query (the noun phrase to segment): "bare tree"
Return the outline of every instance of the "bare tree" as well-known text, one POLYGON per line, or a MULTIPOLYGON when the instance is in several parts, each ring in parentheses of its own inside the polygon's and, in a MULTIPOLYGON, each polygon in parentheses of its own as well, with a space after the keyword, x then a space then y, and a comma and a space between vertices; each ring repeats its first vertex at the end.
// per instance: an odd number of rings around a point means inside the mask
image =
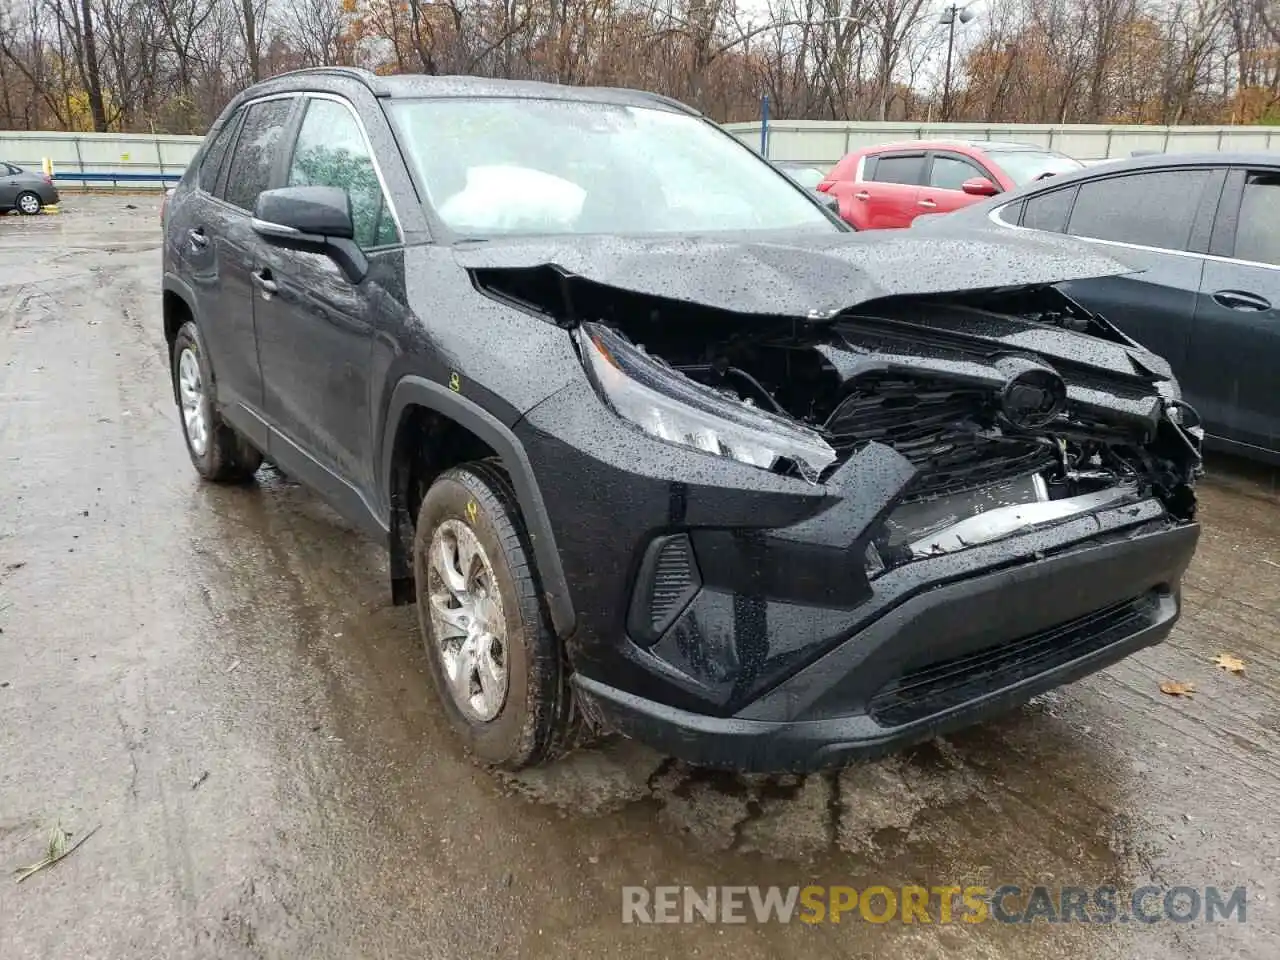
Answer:
MULTIPOLYGON (((284 69, 324 63, 354 64, 385 72, 455 73, 647 88, 681 99, 719 120, 754 117, 766 92, 777 116, 843 119, 926 119, 937 115, 940 99, 937 54, 946 36, 926 0, 773 0, 740 7, 737 0, 0 0, 0 126, 202 132, 239 88, 284 69)), ((988 0, 978 18, 966 26, 953 75, 954 118, 993 121, 1280 122, 1280 0, 988 0)))

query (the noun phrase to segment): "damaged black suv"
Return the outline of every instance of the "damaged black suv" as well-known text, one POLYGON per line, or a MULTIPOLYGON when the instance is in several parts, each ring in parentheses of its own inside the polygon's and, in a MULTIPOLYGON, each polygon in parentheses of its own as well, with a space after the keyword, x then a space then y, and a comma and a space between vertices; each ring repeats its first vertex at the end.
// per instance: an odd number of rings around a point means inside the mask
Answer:
POLYGON ((477 759, 510 769, 547 760, 585 732, 619 731, 695 763, 759 770, 808 769, 925 738, 1089 673, 1166 636, 1180 613, 1179 583, 1197 544, 1194 490, 1201 432, 1163 362, 1062 294, 1054 283, 1128 269, 1065 238, 850 233, 812 196, 688 107, 647 93, 459 78, 392 77, 333 68, 282 75, 243 92, 223 113, 164 210, 164 326, 187 447, 198 472, 211 481, 247 481, 266 458, 388 546, 392 599, 415 604, 444 714, 477 759))

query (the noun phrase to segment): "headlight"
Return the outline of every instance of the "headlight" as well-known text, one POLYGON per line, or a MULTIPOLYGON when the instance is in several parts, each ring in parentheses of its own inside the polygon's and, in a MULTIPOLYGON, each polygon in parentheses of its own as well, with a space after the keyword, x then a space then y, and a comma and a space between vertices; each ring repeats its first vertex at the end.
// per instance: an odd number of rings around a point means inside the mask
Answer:
POLYGON ((817 432, 785 418, 755 408, 737 399, 724 396, 661 363, 611 329, 588 322, 579 327, 579 341, 592 381, 607 404, 620 416, 656 438, 770 470, 783 458, 793 461, 807 480, 816 481, 821 472, 837 458, 834 450, 817 432))

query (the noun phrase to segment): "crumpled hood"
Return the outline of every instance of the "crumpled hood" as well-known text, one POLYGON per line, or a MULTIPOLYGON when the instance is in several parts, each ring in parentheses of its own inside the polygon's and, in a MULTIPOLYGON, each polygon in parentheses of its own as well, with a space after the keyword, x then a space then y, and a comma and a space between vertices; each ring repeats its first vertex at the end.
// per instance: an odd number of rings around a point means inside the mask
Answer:
POLYGON ((466 269, 517 269, 554 265, 566 274, 631 292, 660 296, 745 314, 821 317, 887 297, 934 294, 1048 284, 1130 272, 1134 269, 1071 238, 1038 234, 969 232, 935 236, 914 232, 889 230, 864 233, 792 234, 780 239, 636 238, 601 236, 501 239, 455 246, 457 262, 466 269))

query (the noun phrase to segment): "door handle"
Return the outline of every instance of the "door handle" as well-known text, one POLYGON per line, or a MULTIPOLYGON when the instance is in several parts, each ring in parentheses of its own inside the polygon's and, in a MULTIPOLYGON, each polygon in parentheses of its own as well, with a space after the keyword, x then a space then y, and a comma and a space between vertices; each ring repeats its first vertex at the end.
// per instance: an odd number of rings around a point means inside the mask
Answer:
POLYGON ((208 245, 208 238, 201 227, 189 230, 188 236, 191 243, 194 247, 203 248, 208 245))
POLYGON ((1218 304, 1229 309, 1250 312, 1259 312, 1271 309, 1270 301, 1260 296, 1245 291, 1231 290, 1220 290, 1213 293, 1212 298, 1218 304))
POLYGON ((260 288, 263 292, 263 298, 269 300, 272 296, 278 292, 278 286, 271 277, 269 270, 264 269, 262 270, 253 272, 251 275, 254 284, 260 288))
POLYGON ((863 201, 867 201, 870 197, 869 192, 863 191, 854 194, 853 196, 855 200, 863 201))
POLYGON ((935 201, 931 199, 922 199, 917 202, 919 206, 930 209, 936 208, 937 205, 935 201))

